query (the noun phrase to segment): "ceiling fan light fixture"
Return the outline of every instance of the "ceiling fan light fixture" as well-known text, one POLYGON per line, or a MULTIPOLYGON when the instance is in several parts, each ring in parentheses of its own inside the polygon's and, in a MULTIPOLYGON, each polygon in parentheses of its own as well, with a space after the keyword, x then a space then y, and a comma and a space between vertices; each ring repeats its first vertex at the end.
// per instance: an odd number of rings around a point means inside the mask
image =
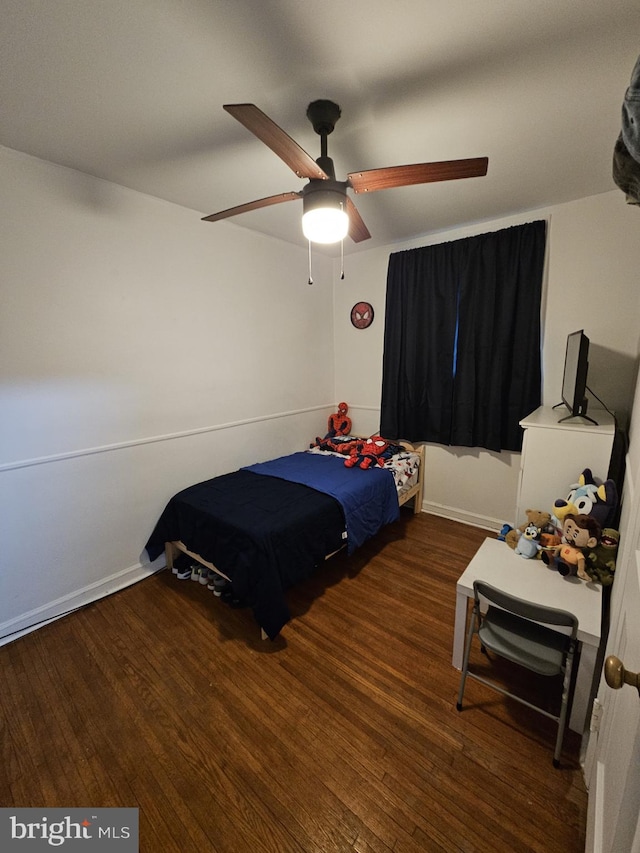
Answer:
POLYGON ((302 223, 303 234, 308 240, 318 243, 329 244, 341 241, 347 236, 349 227, 349 219, 347 214, 344 210, 335 208, 318 208, 303 214, 302 223))
POLYGON ((305 237, 312 242, 327 244, 339 242, 347 236, 349 229, 349 219, 346 209, 346 190, 342 187, 327 188, 327 181, 318 181, 318 186, 307 186, 304 191, 303 204, 302 231, 305 237))

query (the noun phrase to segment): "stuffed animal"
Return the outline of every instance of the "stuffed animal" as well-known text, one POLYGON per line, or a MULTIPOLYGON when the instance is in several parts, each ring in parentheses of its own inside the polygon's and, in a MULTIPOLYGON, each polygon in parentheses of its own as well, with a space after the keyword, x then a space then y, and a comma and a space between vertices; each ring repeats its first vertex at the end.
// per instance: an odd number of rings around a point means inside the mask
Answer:
POLYGON ((521 536, 529 525, 533 525, 537 527, 541 534, 551 532, 551 517, 550 513, 533 509, 527 509, 525 513, 528 520, 516 529, 508 529, 503 533, 507 525, 503 526, 499 538, 503 538, 509 547, 515 550, 520 540, 521 536))
POLYGON ((507 536, 509 532, 513 530, 513 528, 509 523, 504 523, 501 528, 497 535, 497 539, 501 541, 505 541, 507 536))
POLYGON ((325 438, 329 438, 351 434, 352 420, 347 416, 348 406, 345 401, 338 404, 338 412, 329 416, 328 421, 328 432, 325 438))
POLYGON ((610 524, 617 508, 618 500, 617 490, 615 482, 609 478, 599 486, 594 478, 591 470, 587 468, 579 476, 578 483, 571 485, 568 495, 565 499, 559 499, 554 502, 554 517, 558 527, 562 527, 564 519, 568 514, 579 515, 588 515, 594 517, 602 528, 610 524))
POLYGON ((393 454, 393 449, 389 442, 377 435, 362 441, 358 443, 357 447, 345 461, 345 467, 353 467, 357 466, 361 468, 366 469, 376 465, 383 466, 385 461, 393 454))
POLYGON ((539 546, 539 542, 541 531, 535 523, 531 523, 526 526, 524 531, 520 535, 518 542, 515 548, 515 553, 525 558, 530 559, 538 556, 539 546))
POLYGON ((598 582, 604 587, 609 586, 613 583, 616 564, 616 559, 619 542, 619 532, 611 528, 604 528, 600 540, 595 547, 584 552, 585 560, 585 571, 593 581, 598 582))
POLYGON ((564 518, 562 542, 554 549, 542 552, 541 557, 544 563, 556 569, 562 576, 575 575, 586 581, 592 580, 586 570, 585 550, 595 549, 601 538, 601 529, 597 520, 592 516, 581 514, 576 515, 570 514, 564 518))
POLYGON ((554 549, 561 544, 561 537, 556 533, 541 532, 539 543, 540 550, 550 550, 554 549))
POLYGON ((333 452, 348 456, 357 449, 358 446, 362 443, 362 439, 357 439, 346 436, 335 436, 326 438, 316 437, 315 442, 310 445, 310 448, 317 448, 320 450, 333 452))

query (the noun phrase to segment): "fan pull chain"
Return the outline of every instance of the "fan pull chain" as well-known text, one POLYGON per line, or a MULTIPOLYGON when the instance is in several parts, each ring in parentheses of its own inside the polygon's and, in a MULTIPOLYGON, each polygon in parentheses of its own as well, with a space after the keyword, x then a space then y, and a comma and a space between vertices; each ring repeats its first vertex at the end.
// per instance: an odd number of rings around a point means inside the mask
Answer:
MULTIPOLYGON (((308 240, 308 255, 309 271, 308 284, 313 286, 314 282, 312 272, 312 241, 308 240)), ((341 269, 340 280, 345 280, 344 267, 344 239, 341 242, 341 269)))

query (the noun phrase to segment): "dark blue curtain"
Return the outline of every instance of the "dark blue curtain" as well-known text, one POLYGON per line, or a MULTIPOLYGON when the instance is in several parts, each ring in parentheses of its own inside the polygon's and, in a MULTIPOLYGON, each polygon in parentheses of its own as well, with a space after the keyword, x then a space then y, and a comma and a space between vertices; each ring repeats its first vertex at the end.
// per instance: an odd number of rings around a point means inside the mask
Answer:
POLYGON ((522 432, 518 422, 541 404, 540 309, 547 223, 538 221, 525 225, 442 244, 391 254, 388 267, 380 428, 383 435, 455 446, 482 447, 493 451, 521 449, 522 432))

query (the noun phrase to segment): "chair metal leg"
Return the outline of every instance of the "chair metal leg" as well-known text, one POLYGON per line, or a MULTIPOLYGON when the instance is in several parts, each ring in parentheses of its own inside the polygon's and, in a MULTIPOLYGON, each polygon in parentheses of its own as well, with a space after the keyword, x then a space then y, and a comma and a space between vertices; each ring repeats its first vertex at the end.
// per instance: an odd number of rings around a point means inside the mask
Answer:
POLYGON ((561 709, 558 721, 558 729, 555 747, 553 762, 554 767, 558 768, 560 765, 560 759, 563 741, 566 725, 566 721, 568 710, 574 652, 573 644, 572 644, 567 655, 563 682, 562 693, 561 709))

